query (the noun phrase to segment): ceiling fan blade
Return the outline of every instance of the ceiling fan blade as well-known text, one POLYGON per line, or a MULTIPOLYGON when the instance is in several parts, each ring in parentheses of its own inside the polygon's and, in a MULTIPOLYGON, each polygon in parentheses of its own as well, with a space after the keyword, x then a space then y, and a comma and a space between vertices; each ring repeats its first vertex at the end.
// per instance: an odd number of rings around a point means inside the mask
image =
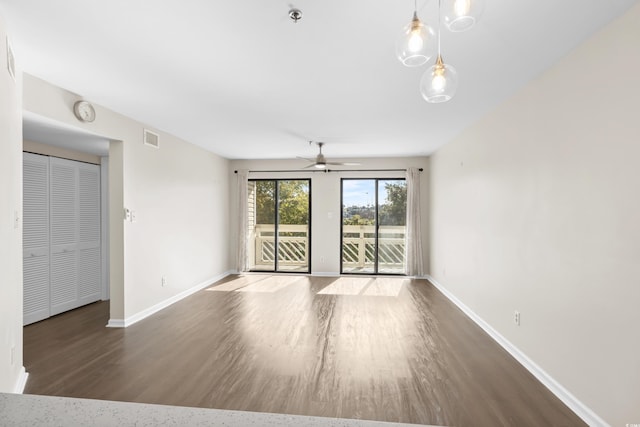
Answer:
POLYGON ((325 164, 331 165, 350 166, 357 166, 361 165, 361 163, 355 162, 328 162, 325 164))
POLYGON ((311 162, 311 164, 303 169, 311 168, 315 167, 319 169, 326 169, 327 166, 357 166, 361 164, 357 162, 329 162, 326 158, 322 151, 322 149, 325 143, 321 141, 314 141, 312 140, 308 143, 317 145, 318 149, 318 153, 315 159, 310 159, 298 156, 297 158, 311 162))

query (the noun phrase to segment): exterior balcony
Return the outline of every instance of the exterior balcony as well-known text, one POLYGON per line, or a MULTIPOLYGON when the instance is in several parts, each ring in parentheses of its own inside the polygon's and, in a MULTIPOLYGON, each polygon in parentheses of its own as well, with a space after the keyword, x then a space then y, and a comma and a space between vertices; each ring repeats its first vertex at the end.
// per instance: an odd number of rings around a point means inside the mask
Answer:
MULTIPOLYGON (((406 226, 378 226, 378 253, 376 254, 376 240, 375 225, 349 225, 342 228, 342 273, 374 274, 376 255, 378 259, 378 274, 405 274, 405 267, 406 255, 405 248, 406 226)), ((278 230, 278 271, 285 272, 307 272, 309 268, 309 237, 307 225, 279 225, 278 230)), ((275 266, 276 249, 275 244, 275 226, 271 224, 256 224, 250 235, 250 261, 251 269, 255 271, 273 271, 275 266)))

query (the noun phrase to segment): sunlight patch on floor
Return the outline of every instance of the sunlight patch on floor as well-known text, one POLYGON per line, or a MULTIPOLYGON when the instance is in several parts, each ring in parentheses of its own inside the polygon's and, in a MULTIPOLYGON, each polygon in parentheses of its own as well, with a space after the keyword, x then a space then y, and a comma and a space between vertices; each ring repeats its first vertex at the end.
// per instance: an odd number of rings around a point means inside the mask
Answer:
MULTIPOLYGON (((408 279, 393 277, 340 277, 317 293, 323 295, 364 296, 398 297, 408 279)), ((256 293, 275 293, 302 279, 305 276, 291 275, 266 275, 251 274, 241 276, 227 282, 207 288, 207 291, 256 293)))
POLYGON ((356 295, 371 296, 398 297, 406 280, 405 278, 361 278, 341 277, 319 292, 317 294, 332 295, 356 295))
POLYGON ((297 281, 302 277, 299 276, 271 276, 269 280, 266 280, 251 284, 245 287, 236 290, 236 292, 250 292, 269 293, 273 293, 278 291, 288 286, 297 281))
POLYGON ((264 293, 275 293, 290 285, 304 277, 296 275, 281 276, 273 275, 258 275, 251 274, 240 276, 233 280, 223 283, 219 285, 215 285, 206 289, 208 291, 233 292, 264 293))
POLYGON ((242 275, 235 279, 206 289, 208 291, 225 291, 223 292, 235 291, 255 283, 269 279, 269 278, 273 276, 267 275, 242 275))

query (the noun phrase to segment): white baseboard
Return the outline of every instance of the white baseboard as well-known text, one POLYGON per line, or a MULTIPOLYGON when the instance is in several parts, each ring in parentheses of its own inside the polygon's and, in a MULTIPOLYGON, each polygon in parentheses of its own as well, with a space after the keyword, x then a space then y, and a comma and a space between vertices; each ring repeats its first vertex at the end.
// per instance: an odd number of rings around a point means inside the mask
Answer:
POLYGON ((25 366, 21 367, 20 373, 18 379, 14 388, 14 393, 17 394, 23 394, 27 381, 29 375, 26 371, 25 366))
POLYGON ((195 286, 177 294, 153 306, 139 312, 123 320, 121 319, 110 319, 106 327, 121 328, 125 328, 145 318, 150 316, 167 307, 191 295, 232 274, 232 270, 230 270, 205 281, 195 286))
POLYGON ((341 277, 340 273, 336 272, 320 272, 314 271, 310 273, 302 272, 284 272, 262 271, 252 271, 240 272, 234 271, 229 274, 254 275, 280 275, 287 276, 293 275, 308 276, 315 277, 313 276, 324 277, 341 277))
MULTIPOLYGON (((344 275, 342 275, 338 272, 321 272, 315 271, 310 274, 310 276, 327 277, 341 277, 344 275)), ((394 277, 410 279, 423 279, 428 280, 429 276, 425 275, 417 276, 400 275, 396 276, 391 275, 387 277, 394 277)), ((348 276, 352 277, 355 275, 349 275, 348 276)), ((376 276, 372 274, 371 277, 372 277, 376 276)), ((362 276, 368 276, 367 274, 366 274, 362 276)))
POLYGON ((317 272, 317 271, 311 273, 311 276, 326 277, 339 277, 340 275, 339 273, 335 272, 317 272))
POLYGON ((106 326, 106 327, 115 328, 124 328, 125 326, 125 320, 123 319, 109 319, 108 323, 106 326))
POLYGON ((446 297, 458 307, 472 320, 502 347, 508 352, 522 365, 578 416, 591 427, 610 427, 607 423, 566 389, 525 354, 498 332, 442 285, 435 280, 432 276, 428 275, 425 277, 446 297))

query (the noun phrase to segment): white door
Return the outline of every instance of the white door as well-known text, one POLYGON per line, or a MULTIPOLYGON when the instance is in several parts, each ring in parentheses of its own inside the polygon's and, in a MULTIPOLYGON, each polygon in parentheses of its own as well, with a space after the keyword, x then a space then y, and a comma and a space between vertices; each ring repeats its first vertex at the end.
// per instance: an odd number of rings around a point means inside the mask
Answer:
POLYGON ((51 298, 51 316, 77 307, 78 293, 78 255, 77 251, 78 231, 78 211, 79 207, 78 198, 77 167, 74 161, 56 158, 50 158, 50 201, 51 236, 50 245, 51 259, 50 276, 51 298))
POLYGON ((82 163, 78 163, 78 183, 79 199, 78 222, 78 305, 84 305, 102 299, 101 244, 101 200, 100 169, 97 165, 82 163))
POLYGON ((24 284, 24 324, 29 324, 48 317, 101 299, 101 241, 100 166, 63 159, 24 153, 24 284))
POLYGON ((49 253, 49 157, 35 154, 24 153, 23 158, 23 274, 24 287, 23 298, 23 321, 25 325, 50 317, 49 253))

